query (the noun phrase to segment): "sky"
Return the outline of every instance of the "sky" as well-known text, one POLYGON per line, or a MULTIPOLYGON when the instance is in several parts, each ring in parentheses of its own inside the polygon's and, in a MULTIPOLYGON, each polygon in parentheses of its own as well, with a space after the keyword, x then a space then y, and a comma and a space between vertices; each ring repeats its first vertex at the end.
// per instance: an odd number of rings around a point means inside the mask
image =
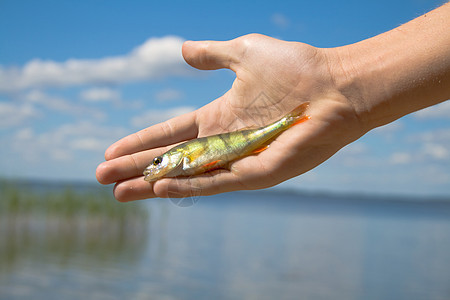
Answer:
MULTIPOLYGON (((224 2, 202 1, 47 1, 0 0, 0 178, 16 178, 36 180, 95 181, 95 167, 104 160, 104 152, 109 145, 122 137, 180 114, 194 110, 219 97, 229 89, 235 76, 230 70, 199 71, 187 66, 181 55, 181 46, 184 40, 226 40, 250 33, 260 33, 285 40, 298 41, 321 47, 335 47, 357 42, 391 29, 441 5, 444 1, 424 0, 330 1, 261 1, 257 2, 231 1, 224 2)), ((310 172, 283 183, 281 187, 315 191, 375 194, 394 194, 430 197, 435 196, 450 196, 450 100, 441 104, 407 116, 389 125, 373 130, 357 141, 343 149, 325 163, 310 172)))

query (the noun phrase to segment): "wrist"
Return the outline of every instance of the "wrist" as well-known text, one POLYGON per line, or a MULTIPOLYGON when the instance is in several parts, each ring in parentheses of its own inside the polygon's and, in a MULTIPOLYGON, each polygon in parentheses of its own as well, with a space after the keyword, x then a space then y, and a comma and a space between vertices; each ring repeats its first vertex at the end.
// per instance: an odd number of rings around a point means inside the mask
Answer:
MULTIPOLYGON (((371 86, 365 83, 369 81, 368 75, 374 71, 363 68, 367 61, 363 52, 356 49, 356 44, 335 48, 325 49, 331 75, 336 89, 347 101, 353 110, 355 115, 359 121, 363 134, 372 129, 371 113, 373 109, 370 104, 373 103, 373 96, 368 90, 371 86)), ((369 67, 373 66, 369 64, 369 67)))
POLYGON ((376 53, 374 46, 370 45, 373 41, 367 40, 358 43, 332 49, 333 55, 334 73, 334 81, 338 90, 347 100, 352 107, 365 133, 376 127, 388 123, 394 119, 392 108, 388 107, 390 102, 388 99, 393 98, 393 91, 386 85, 389 81, 389 65, 385 57, 390 54, 376 53))
POLYGON ((333 72, 337 89, 347 98, 366 131, 391 122, 407 114, 438 103, 450 98, 450 49, 446 46, 450 44, 450 36, 447 30, 449 25, 450 5, 448 4, 395 29, 358 43, 329 50, 331 58, 330 68, 333 72))

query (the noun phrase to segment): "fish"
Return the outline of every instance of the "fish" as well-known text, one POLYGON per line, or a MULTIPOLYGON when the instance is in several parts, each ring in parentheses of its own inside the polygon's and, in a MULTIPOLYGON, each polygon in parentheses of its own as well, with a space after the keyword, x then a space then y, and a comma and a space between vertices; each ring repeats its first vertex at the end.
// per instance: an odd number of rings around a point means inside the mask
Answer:
POLYGON ((223 168, 230 164, 230 163, 246 156, 256 154, 267 149, 275 138, 290 127, 310 119, 306 112, 310 102, 305 102, 292 111, 277 121, 262 127, 251 129, 246 129, 203 137, 186 141, 172 148, 163 154, 154 158, 150 164, 145 169, 143 173, 145 181, 152 182, 165 177, 171 178, 173 177, 197 175, 216 169, 223 168))

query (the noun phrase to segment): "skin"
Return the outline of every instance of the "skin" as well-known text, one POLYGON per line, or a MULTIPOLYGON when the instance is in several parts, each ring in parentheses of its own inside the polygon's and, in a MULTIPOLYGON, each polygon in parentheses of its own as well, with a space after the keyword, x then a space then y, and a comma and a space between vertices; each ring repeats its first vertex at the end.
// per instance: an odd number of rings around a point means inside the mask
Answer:
POLYGON ((96 173, 98 181, 103 184, 115 183, 114 195, 120 202, 157 197, 186 197, 194 194, 208 195, 237 190, 247 190, 267 188, 308 171, 322 163, 346 145, 356 140, 372 129, 391 122, 407 114, 444 101, 450 97, 450 3, 397 28, 361 42, 337 48, 323 49, 297 42, 288 42, 256 34, 247 35, 228 41, 189 41, 184 43, 182 51, 186 62, 196 68, 204 70, 227 68, 236 73, 236 78, 230 90, 221 97, 193 112, 180 116, 129 135, 110 146, 105 153, 106 161, 99 165, 96 173), (232 163, 229 170, 218 170, 187 178, 166 178, 150 183, 143 180, 142 172, 152 159, 185 140, 226 132, 249 126, 258 126, 272 122, 306 101, 310 102, 308 113, 311 119, 282 133, 267 150, 232 163))

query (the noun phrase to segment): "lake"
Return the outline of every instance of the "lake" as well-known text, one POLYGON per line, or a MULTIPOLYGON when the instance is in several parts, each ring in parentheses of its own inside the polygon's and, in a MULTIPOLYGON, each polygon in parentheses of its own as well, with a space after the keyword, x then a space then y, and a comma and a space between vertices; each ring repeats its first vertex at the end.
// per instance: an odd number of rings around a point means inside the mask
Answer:
POLYGON ((429 299, 450 299, 450 201, 423 199, 378 198, 320 195, 269 190, 254 192, 238 192, 201 198, 190 207, 180 207, 168 200, 159 199, 142 201, 132 207, 126 204, 114 203, 114 209, 88 208, 66 210, 65 205, 57 206, 59 210, 34 213, 32 208, 27 210, 1 207, 0 224, 0 299, 286 299, 429 299))

